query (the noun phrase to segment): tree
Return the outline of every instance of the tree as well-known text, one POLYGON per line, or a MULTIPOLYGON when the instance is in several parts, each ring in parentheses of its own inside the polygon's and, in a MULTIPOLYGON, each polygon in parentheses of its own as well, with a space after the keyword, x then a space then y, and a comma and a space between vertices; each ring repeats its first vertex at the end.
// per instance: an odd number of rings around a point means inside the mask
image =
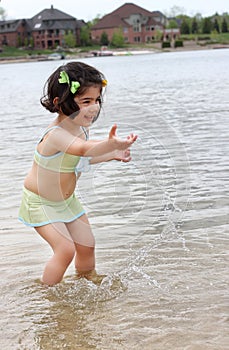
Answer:
POLYGON ((218 34, 220 31, 220 30, 217 18, 215 18, 214 21, 213 26, 213 30, 215 30, 218 34))
POLYGON ((202 19, 202 17, 201 13, 196 13, 195 18, 196 19, 198 23, 200 23, 202 19))
POLYGON ((193 34, 197 34, 198 32, 198 23, 195 17, 194 17, 191 24, 191 33, 193 34))
POLYGON ((227 33, 228 31, 228 25, 226 20, 224 16, 222 23, 221 29, 222 33, 227 33))
POLYGON ((0 7, 0 19, 4 21, 5 19, 6 21, 7 14, 4 8, 0 7))
POLYGON ((202 32, 204 34, 210 34, 212 30, 212 25, 211 21, 209 17, 207 17, 203 19, 203 23, 202 32))
POLYGON ((170 9, 169 13, 166 14, 166 17, 177 17, 178 15, 185 14, 186 12, 185 8, 181 7, 174 5, 176 6, 174 6, 170 9))
POLYGON ((109 41, 107 33, 105 31, 101 34, 100 43, 101 45, 106 46, 109 44, 109 41))
POLYGON ((111 43, 114 47, 119 47, 119 48, 124 46, 124 39, 123 34, 121 28, 120 29, 115 31, 113 34, 112 38, 111 43))
POLYGON ((190 28, 186 20, 183 20, 181 24, 180 30, 181 32, 181 34, 190 34, 190 28))
POLYGON ((95 18, 87 23, 89 27, 90 28, 96 24, 97 24, 100 19, 101 19, 101 15, 99 14, 97 14, 95 18))
POLYGON ((169 28, 167 29, 174 29, 178 28, 178 24, 176 20, 175 19, 171 19, 170 21, 169 19, 169 23, 167 27, 169 28))
POLYGON ((64 36, 64 41, 66 46, 70 48, 72 48, 76 46, 76 38, 71 31, 68 31, 64 36))
POLYGON ((163 32, 161 30, 157 29, 155 33, 155 35, 154 40, 157 41, 161 41, 163 37, 163 32))
POLYGON ((80 42, 82 46, 87 46, 91 45, 91 41, 90 28, 88 24, 86 25, 81 27, 80 32, 80 42))

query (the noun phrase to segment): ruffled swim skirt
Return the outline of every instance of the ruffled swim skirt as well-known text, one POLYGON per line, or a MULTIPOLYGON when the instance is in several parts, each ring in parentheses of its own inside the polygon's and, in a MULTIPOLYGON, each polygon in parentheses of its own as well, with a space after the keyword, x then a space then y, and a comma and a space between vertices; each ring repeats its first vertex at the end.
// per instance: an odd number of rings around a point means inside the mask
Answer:
POLYGON ((24 187, 23 192, 21 204, 19 211, 19 215, 18 219, 26 225, 28 226, 37 227, 56 222, 62 222, 67 223, 73 221, 86 213, 74 192, 70 197, 63 201, 53 202, 55 201, 50 201, 30 191, 24 187))

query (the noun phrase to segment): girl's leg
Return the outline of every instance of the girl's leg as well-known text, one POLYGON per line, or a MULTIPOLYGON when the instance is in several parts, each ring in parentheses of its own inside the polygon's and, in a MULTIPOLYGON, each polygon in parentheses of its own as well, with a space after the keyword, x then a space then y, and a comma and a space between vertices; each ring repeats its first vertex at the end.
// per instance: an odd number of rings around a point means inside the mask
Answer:
POLYGON ((83 216, 72 222, 66 224, 67 228, 71 235, 73 241, 75 245, 76 251, 75 265, 76 269, 79 273, 83 272, 87 272, 95 269, 95 241, 86 213, 83 216))
POLYGON ((70 235, 64 223, 56 223, 54 224, 50 224, 35 228, 42 238, 48 242, 52 249, 54 253, 52 257, 48 262, 45 267, 42 278, 42 283, 49 285, 53 285, 61 281, 65 272, 67 268, 71 262, 75 254, 75 247, 73 243, 70 235))

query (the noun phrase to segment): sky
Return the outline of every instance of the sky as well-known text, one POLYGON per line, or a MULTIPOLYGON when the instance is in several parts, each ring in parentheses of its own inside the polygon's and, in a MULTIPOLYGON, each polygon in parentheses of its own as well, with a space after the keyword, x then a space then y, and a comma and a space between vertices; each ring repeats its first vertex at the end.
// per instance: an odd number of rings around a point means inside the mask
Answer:
POLYGON ((56 8, 78 19, 82 19, 86 21, 92 20, 100 14, 100 17, 113 11, 127 2, 131 2, 147 10, 152 11, 158 10, 162 12, 166 15, 169 15, 173 7, 177 6, 183 9, 183 13, 192 16, 200 12, 203 17, 211 16, 217 12, 221 14, 225 12, 229 12, 229 0, 156 0, 158 1, 150 0, 134 0, 130 1, 126 0, 61 0, 41 0, 37 1, 29 0, 0 0, 0 6, 6 11, 7 19, 13 19, 30 18, 46 8, 50 8, 52 4, 56 8))

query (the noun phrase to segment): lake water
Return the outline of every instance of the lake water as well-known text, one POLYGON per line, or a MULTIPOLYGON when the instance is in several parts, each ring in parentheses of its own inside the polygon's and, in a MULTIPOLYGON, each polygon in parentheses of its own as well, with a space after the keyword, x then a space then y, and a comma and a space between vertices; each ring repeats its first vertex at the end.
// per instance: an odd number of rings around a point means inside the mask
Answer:
POLYGON ((57 286, 46 288, 37 283, 44 266, 51 253, 49 247, 33 230, 22 225, 17 219, 23 180, 31 164, 35 143, 52 118, 38 103, 47 77, 63 62, 41 62, 0 65, 1 80, 0 139, 0 158, 1 181, 0 202, 1 207, 0 224, 1 244, 0 248, 1 280, 0 284, 1 306, 1 348, 5 350, 52 350, 56 349, 143 350, 229 350, 228 248, 229 216, 228 178, 229 172, 229 50, 212 50, 208 51, 167 53, 122 57, 89 58, 81 60, 95 66, 104 72, 109 81, 103 111, 91 131, 91 138, 106 137, 109 128, 114 122, 118 124, 119 135, 125 135, 132 131, 138 134, 139 138, 132 150, 133 161, 127 164, 112 162, 95 166, 81 178, 77 192, 88 213, 97 242, 96 251, 98 272, 107 274, 100 287, 84 280, 75 281, 73 265, 69 267, 63 282, 57 286))

